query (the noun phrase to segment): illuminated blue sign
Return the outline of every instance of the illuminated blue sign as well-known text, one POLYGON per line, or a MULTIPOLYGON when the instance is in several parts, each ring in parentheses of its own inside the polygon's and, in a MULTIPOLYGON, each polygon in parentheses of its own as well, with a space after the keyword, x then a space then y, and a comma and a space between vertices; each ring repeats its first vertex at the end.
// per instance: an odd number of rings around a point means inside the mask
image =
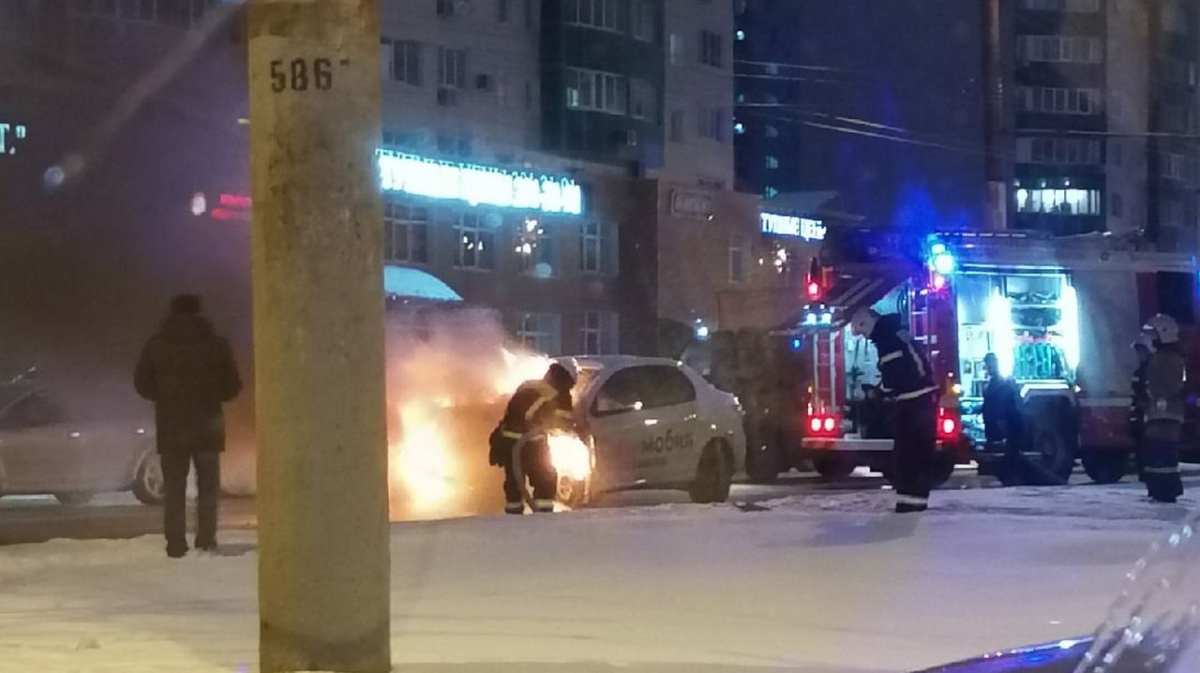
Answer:
POLYGON ((768 213, 760 213, 760 223, 762 233, 772 235, 799 238, 809 241, 824 241, 826 234, 826 225, 820 220, 768 213))
POLYGON ((505 170, 460 163, 433 160, 409 154, 386 150, 377 150, 382 190, 404 193, 432 198, 463 201, 473 206, 484 205, 575 215, 583 214, 582 188, 571 179, 510 172, 505 170))
POLYGON ((19 142, 25 140, 27 133, 27 126, 20 124, 13 124, 4 122, 0 122, 0 155, 15 155, 17 152, 17 146, 19 142))

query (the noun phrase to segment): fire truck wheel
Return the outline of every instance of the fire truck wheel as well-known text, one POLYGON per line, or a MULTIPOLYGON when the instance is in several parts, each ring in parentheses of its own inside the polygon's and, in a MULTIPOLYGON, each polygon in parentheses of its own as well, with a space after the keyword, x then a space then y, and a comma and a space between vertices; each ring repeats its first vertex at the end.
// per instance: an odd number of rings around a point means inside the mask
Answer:
POLYGON ((838 480, 847 478, 852 474, 857 466, 855 459, 851 456, 836 453, 815 457, 813 463, 815 469, 822 478, 830 480, 838 480))
POLYGON ((957 463, 955 455, 950 451, 943 450, 935 453, 932 469, 932 484, 935 488, 943 485, 950 479, 954 472, 957 463))
POLYGON ((733 466, 732 450, 724 442, 712 441, 707 445, 702 453, 695 478, 689 489, 689 496, 694 503, 723 503, 728 499, 732 482, 733 466))
POLYGON ((1121 451, 1087 451, 1082 458, 1082 464, 1087 475, 1097 484, 1112 484, 1120 482, 1128 472, 1130 459, 1128 455, 1121 451))
POLYGON ((782 462, 777 448, 770 444, 765 444, 755 448, 748 448, 746 456, 746 470, 749 480, 756 484, 770 484, 776 481, 779 473, 782 469, 782 462))

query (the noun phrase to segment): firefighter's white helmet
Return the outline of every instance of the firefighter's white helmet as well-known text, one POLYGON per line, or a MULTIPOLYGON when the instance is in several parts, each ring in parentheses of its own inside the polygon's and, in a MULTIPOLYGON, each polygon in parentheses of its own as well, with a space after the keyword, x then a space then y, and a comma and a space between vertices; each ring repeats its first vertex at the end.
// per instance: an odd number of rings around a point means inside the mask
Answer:
POLYGON ((1179 342, 1179 328, 1175 319, 1168 315, 1160 313, 1152 317, 1147 323, 1143 329, 1152 335, 1156 342, 1162 344, 1171 344, 1179 342))
POLYGON ((850 322, 851 333, 855 336, 869 336, 873 331, 879 316, 875 312, 868 308, 861 308, 854 313, 850 322))

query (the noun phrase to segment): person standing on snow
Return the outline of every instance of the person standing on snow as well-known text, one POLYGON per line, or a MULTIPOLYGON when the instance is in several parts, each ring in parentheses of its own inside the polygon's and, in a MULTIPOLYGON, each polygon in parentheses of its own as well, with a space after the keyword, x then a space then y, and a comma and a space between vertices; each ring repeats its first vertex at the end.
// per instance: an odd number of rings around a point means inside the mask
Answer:
POLYGON ((989 379, 983 394, 982 413, 986 440, 989 445, 1004 443, 1004 469, 1009 472, 1009 479, 1004 483, 1017 483, 1022 470, 1022 454, 1024 450, 1024 424, 1020 392, 1015 381, 1001 373, 997 356, 990 352, 985 355, 984 366, 989 379))
POLYGON ((877 349, 881 383, 878 389, 884 400, 896 404, 893 455, 897 502, 895 508, 896 513, 924 512, 928 507, 936 445, 937 401, 938 386, 934 384, 931 366, 922 348, 913 342, 911 335, 901 324, 899 314, 881 315, 869 309, 863 309, 855 313, 851 321, 852 334, 869 338, 877 349))
POLYGON ((1183 492, 1179 463, 1179 445, 1185 410, 1186 361, 1179 349, 1179 326, 1169 315, 1157 314, 1143 328, 1152 337, 1154 350, 1147 365, 1145 377, 1146 387, 1145 423, 1141 449, 1142 469, 1149 496, 1157 502, 1174 503, 1183 492))
POLYGON ((139 395, 155 404, 157 446, 164 479, 164 528, 168 557, 178 558, 187 554, 186 523, 186 491, 189 472, 193 463, 196 469, 198 491, 196 549, 215 552, 220 484, 220 453, 224 448, 225 437, 222 404, 231 400, 241 391, 242 383, 228 342, 216 334, 210 321, 202 315, 202 304, 199 297, 185 294, 175 297, 170 304, 170 312, 159 330, 144 346, 133 378, 139 395))
POLYGON ((524 513, 525 480, 527 475, 533 487, 533 511, 539 513, 553 513, 558 478, 551 459, 547 436, 551 430, 572 430, 574 426, 573 407, 571 393, 576 381, 576 375, 564 365, 556 362, 550 365, 543 379, 524 382, 509 400, 504 416, 490 438, 489 464, 504 468, 505 513, 519 515, 524 513))
MULTIPOLYGON (((1132 345, 1137 361, 1137 366, 1131 378, 1131 386, 1132 400, 1129 412, 1128 424, 1129 432, 1135 447, 1141 448, 1145 425, 1145 415, 1148 402, 1147 389, 1147 373, 1150 361, 1153 354, 1153 338, 1148 334, 1143 332, 1137 337, 1132 345)), ((1140 451, 1135 451, 1139 480, 1144 482, 1145 478, 1142 468, 1140 451)))

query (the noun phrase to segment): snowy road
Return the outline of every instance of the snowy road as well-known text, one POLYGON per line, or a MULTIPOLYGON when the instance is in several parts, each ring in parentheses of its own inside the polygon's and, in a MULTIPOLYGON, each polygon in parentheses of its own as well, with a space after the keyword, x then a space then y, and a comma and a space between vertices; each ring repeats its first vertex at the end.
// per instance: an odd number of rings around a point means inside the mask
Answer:
MULTIPOLYGON (((397 670, 474 673, 574 671, 878 673, 908 671, 984 651, 1090 632, 1120 588, 1123 575, 1151 543, 1171 530, 1194 503, 1158 507, 1142 501, 1136 485, 1117 487, 940 491, 928 516, 905 518, 888 514, 889 496, 878 491, 795 495, 763 503, 764 511, 742 511, 734 507, 679 505, 586 511, 550 517, 486 517, 393 526, 393 635, 397 670)), ((167 561, 156 538, 127 541, 60 541, 0 548, 0 673, 36 671, 179 673, 254 671, 256 637, 254 536, 244 532, 225 534, 226 556, 167 561)))

